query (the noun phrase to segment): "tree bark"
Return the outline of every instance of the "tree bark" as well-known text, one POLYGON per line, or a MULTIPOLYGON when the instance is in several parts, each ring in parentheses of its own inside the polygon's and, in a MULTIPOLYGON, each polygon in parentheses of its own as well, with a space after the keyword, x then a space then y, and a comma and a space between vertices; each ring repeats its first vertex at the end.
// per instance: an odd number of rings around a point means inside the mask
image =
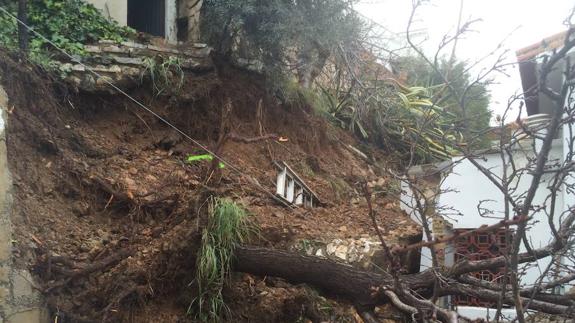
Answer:
MULTIPOLYGON (((234 270, 264 276, 271 276, 283 278, 293 283, 305 283, 316 287, 331 295, 335 295, 350 300, 356 305, 367 306, 388 303, 388 299, 383 292, 377 292, 377 288, 385 285, 390 287, 393 283, 393 277, 387 274, 383 274, 362 270, 349 265, 318 257, 303 255, 285 251, 253 247, 242 246, 237 248, 235 252, 236 260, 234 270)), ((400 280, 412 289, 423 293, 433 285, 433 274, 430 270, 420 273, 400 276, 400 280)))
MULTIPOLYGON (((254 247, 243 246, 236 248, 234 270, 262 276, 271 276, 283 278, 294 284, 303 283, 314 286, 329 295, 345 299, 357 306, 368 307, 392 302, 386 294, 384 287, 389 288, 396 285, 391 275, 366 271, 341 263, 318 257, 298 254, 285 251, 254 247)), ((424 297, 430 297, 435 275, 432 269, 415 274, 400 275, 399 280, 404 291, 409 293, 413 291, 424 297)), ((501 296, 498 292, 479 286, 471 286, 463 283, 452 281, 451 286, 442 288, 442 295, 469 295, 487 300, 496 300, 501 296)), ((570 307, 565 305, 539 300, 530 301, 529 308, 551 314, 561 314, 565 315, 570 307)), ((413 304, 412 299, 407 298, 401 301, 417 308, 421 304, 413 304)), ((503 303, 513 305, 514 301, 511 297, 505 297, 503 303)), ((454 271, 446 271, 442 273, 445 277, 453 275, 454 271)), ((500 264, 494 261, 495 266, 500 264)), ((570 312, 568 316, 573 316, 570 312)))

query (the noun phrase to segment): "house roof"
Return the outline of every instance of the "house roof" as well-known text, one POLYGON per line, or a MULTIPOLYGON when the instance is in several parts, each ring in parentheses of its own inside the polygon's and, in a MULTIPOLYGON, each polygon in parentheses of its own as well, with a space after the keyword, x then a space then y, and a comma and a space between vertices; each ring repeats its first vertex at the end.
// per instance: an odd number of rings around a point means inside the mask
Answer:
POLYGON ((517 59, 519 63, 519 69, 525 100, 525 104, 528 115, 534 115, 540 113, 539 104, 537 69, 537 62, 534 60, 541 54, 556 50, 562 47, 565 41, 567 35, 567 31, 561 32, 545 38, 531 45, 518 50, 516 52, 517 59))
POLYGON ((545 38, 533 44, 523 48, 516 51, 516 55, 519 62, 523 62, 534 58, 543 53, 558 49, 562 47, 565 41, 565 40, 568 31, 564 31, 545 38))

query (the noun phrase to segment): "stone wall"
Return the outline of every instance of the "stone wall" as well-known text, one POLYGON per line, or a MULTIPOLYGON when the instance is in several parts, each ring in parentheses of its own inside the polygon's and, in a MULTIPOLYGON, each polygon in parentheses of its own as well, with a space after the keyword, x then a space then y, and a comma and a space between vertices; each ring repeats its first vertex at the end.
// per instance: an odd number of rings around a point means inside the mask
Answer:
POLYGON ((183 48, 177 46, 145 44, 130 42, 117 43, 112 41, 102 40, 98 44, 86 46, 87 56, 78 61, 64 60, 60 62, 60 69, 66 81, 85 91, 99 93, 118 93, 108 83, 112 84, 123 90, 140 86, 142 79, 145 75, 147 66, 146 60, 152 59, 159 62, 171 58, 177 58, 179 66, 183 73, 190 72, 202 72, 211 71, 214 67, 210 57, 211 48, 203 44, 191 44, 183 48), (97 72, 100 77, 89 71, 97 72))
POLYGON ((16 268, 13 259, 13 243, 11 219, 12 195, 12 184, 7 163, 6 132, 8 99, 5 90, 0 86, 0 323, 41 323, 48 322, 48 315, 43 305, 43 301, 39 292, 33 288, 33 278, 26 268, 16 268))

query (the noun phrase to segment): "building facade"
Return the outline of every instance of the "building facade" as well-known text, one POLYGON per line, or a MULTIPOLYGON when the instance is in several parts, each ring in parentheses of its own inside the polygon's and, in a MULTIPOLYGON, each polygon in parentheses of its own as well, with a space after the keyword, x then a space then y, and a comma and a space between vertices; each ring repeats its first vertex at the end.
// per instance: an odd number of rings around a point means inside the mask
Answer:
POLYGON ((204 0, 85 0, 101 10, 105 17, 115 21, 123 26, 129 26, 139 31, 148 33, 155 36, 164 37, 168 43, 174 44, 178 42, 198 42, 200 38, 200 11, 204 0))
MULTIPOLYGON (((481 226, 498 224, 503 219, 506 207, 505 196, 471 161, 461 157, 455 157, 438 165, 420 166, 410 169, 410 176, 421 180, 436 176, 440 176, 428 190, 432 191, 426 198, 438 212, 426 216, 434 239, 474 231, 481 226)), ((521 201, 521 197, 530 187, 533 177, 530 171, 541 148, 554 107, 550 100, 536 91, 538 83, 537 74, 544 55, 561 47, 565 38, 565 33, 560 33, 517 52, 528 117, 522 120, 523 127, 510 127, 515 139, 507 144, 511 152, 512 164, 509 157, 504 160, 498 148, 479 153, 475 161, 500 179, 517 169, 524 169, 522 173, 511 181, 512 194, 521 201)), ((549 222, 558 227, 562 218, 575 207, 575 194, 567 188, 574 183, 574 176, 567 176, 558 190, 550 190, 560 169, 571 162, 573 153, 570 149, 574 142, 572 124, 565 123, 553 141, 547 165, 533 203, 533 220, 527 230, 527 237, 533 248, 545 247, 554 239, 549 222), (551 208, 551 196, 555 202, 551 208)), ((481 260, 503 255, 507 252, 513 233, 501 229, 487 233, 475 233, 436 247, 439 260, 444 266, 450 266, 464 259, 481 260)), ((522 282, 526 287, 537 283, 548 268, 548 273, 542 280, 553 280, 565 274, 561 265, 575 266, 569 260, 548 257, 520 268, 522 282)), ((466 297, 442 299, 444 306, 457 309, 462 315, 472 318, 494 317, 495 305, 466 297)), ((551 88, 559 90, 566 81, 563 73, 565 60, 558 63, 557 68, 549 75, 548 83, 551 88)), ((409 187, 404 186, 404 209, 411 214, 413 219, 421 223, 422 216, 412 207, 415 198, 409 187)), ((475 273, 475 277, 493 282, 499 282, 504 275, 500 269, 475 273)), ((421 271, 432 267, 431 251, 424 247, 421 251, 421 271)), ((503 309, 503 314, 512 319, 516 316, 513 308, 503 309)), ((562 294, 568 292, 569 286, 561 286, 550 292, 562 294)), ((573 104, 575 96, 572 92, 564 104, 573 104)), ((575 52, 568 54, 573 62, 575 52)), ((522 244, 522 252, 527 252, 522 244)))

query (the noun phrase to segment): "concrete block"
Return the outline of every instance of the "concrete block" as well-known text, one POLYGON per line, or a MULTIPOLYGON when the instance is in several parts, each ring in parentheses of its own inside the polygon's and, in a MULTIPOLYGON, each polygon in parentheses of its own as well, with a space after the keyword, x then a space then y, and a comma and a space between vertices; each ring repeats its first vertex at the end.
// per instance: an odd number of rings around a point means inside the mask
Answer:
MULTIPOLYGON (((6 221, 1 221, 3 216, 1 213, 5 211, 5 205, 2 200, 3 196, 0 196, 0 258, 0 262, 6 262, 10 260, 11 256, 12 247, 11 246, 11 234, 10 225, 4 222, 6 221)), ((2 194, 2 188, 0 188, 0 194, 2 194)), ((2 185, 1 180, 0 181, 0 185, 2 185)))
POLYGON ((10 271, 9 267, 4 265, 0 265, 0 284, 8 284, 9 282, 9 277, 10 271))
POLYGON ((20 270, 15 273, 12 280, 13 286, 12 285, 13 296, 15 299, 33 296, 34 290, 32 285, 33 279, 29 272, 25 270, 20 270))
POLYGON ((144 61, 143 60, 142 58, 134 57, 121 57, 117 56, 119 57, 113 57, 113 59, 116 63, 120 64, 131 65, 142 65, 144 61))
POLYGON ((39 323, 48 322, 49 320, 48 314, 46 310, 42 308, 32 308, 27 310, 15 313, 7 317, 5 321, 7 323, 39 323))
POLYGON ((0 287, 0 309, 10 298, 10 292, 9 288, 5 287, 0 287))

